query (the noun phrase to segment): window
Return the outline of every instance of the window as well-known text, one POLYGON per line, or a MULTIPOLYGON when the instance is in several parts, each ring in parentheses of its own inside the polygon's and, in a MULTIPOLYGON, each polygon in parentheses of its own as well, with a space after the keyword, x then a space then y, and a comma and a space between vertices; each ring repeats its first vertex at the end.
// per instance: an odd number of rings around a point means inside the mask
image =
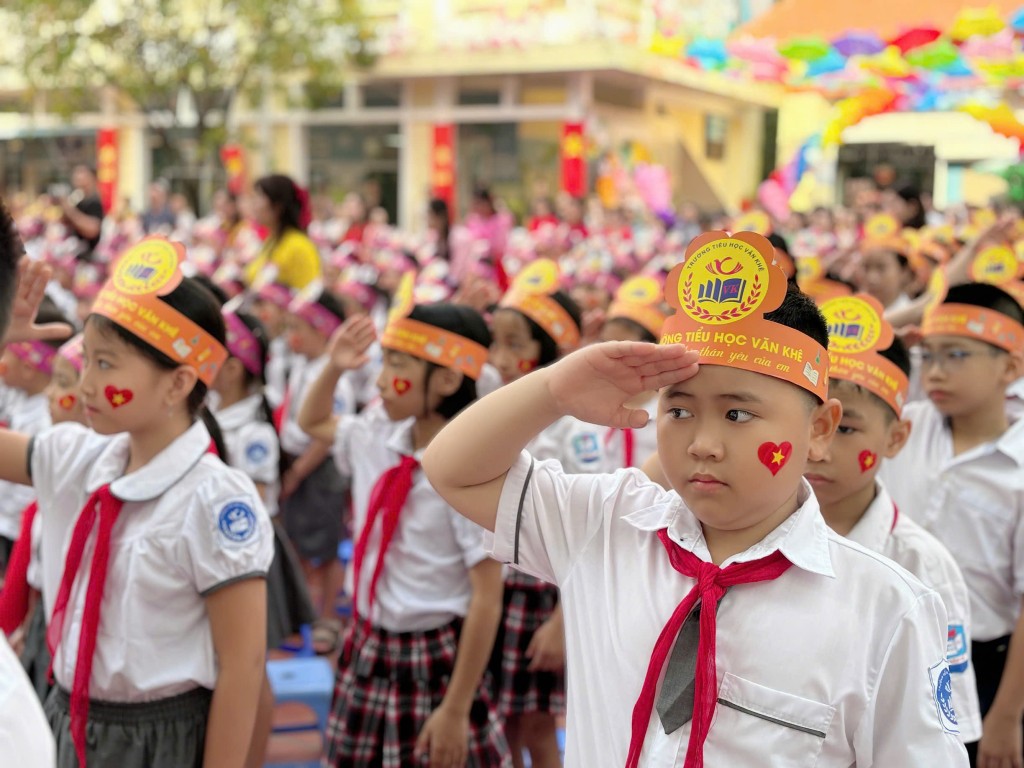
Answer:
POLYGON ((724 160, 728 128, 728 123, 726 118, 720 115, 705 115, 705 155, 707 159, 716 160, 724 160))

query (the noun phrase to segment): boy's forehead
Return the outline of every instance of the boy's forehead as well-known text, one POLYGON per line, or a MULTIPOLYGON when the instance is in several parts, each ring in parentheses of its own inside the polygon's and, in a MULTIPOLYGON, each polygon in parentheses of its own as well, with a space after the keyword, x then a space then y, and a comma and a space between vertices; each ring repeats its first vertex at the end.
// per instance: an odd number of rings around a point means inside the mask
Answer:
POLYGON ((723 365, 701 364, 697 373, 689 379, 679 384, 661 389, 661 400, 671 399, 677 396, 684 396, 696 398, 737 399, 751 399, 786 409, 791 404, 795 407, 801 407, 804 400, 804 391, 796 385, 766 374, 761 374, 723 365))
POLYGON ((985 349, 991 346, 982 341, 966 336, 946 334, 925 335, 921 343, 921 347, 932 349, 939 349, 952 347, 985 349))

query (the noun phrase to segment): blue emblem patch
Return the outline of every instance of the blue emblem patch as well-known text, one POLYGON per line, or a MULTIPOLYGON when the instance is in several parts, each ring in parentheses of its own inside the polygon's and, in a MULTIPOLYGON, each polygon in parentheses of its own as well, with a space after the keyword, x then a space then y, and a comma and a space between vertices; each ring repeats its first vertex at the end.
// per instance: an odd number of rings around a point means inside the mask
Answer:
POLYGON ((258 531, 256 516, 251 507, 245 503, 236 501, 228 504, 221 510, 218 520, 218 528, 222 536, 229 542, 235 544, 247 543, 258 531))
POLYGON ((943 661, 929 669, 929 675, 936 704, 936 708, 940 724, 944 731, 954 734, 959 734, 958 724, 953 703, 953 696, 951 684, 951 676, 947 664, 943 661))
POLYGON ((267 446, 259 442, 249 443, 245 450, 247 459, 252 463, 257 464, 263 462, 267 457, 269 453, 267 446))
POLYGON ((600 457, 600 448, 597 436, 593 433, 583 433, 573 437, 572 442, 574 452, 577 459, 581 462, 586 464, 598 461, 600 457))
POLYGON ((968 659, 969 655, 964 627, 962 623, 949 623, 947 639, 947 661, 950 673, 964 673, 968 667, 968 659))

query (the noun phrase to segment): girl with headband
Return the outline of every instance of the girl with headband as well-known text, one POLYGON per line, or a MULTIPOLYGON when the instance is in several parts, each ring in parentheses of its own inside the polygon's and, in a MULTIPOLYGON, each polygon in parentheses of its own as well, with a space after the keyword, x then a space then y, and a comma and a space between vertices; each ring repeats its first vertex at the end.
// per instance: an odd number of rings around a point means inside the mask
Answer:
MULTIPOLYGON (((545 768, 559 765, 560 758, 556 735, 556 718, 565 713, 564 634, 558 588, 534 578, 511 570, 506 575, 502 626, 490 666, 496 682, 496 697, 500 714, 504 717, 515 764, 521 767, 523 750, 529 751, 532 765, 545 768)), ((561 277, 555 263, 541 258, 523 269, 493 315, 490 358, 506 385, 553 363, 579 345, 582 318, 577 304, 560 288, 561 277)), ((570 473, 600 473, 605 467, 603 436, 605 430, 565 417, 540 434, 530 446, 539 458, 559 460, 570 473)))
POLYGON ((467 524, 435 493, 419 468, 418 460, 431 438, 459 411, 474 401, 490 337, 482 317, 470 308, 451 304, 415 305, 401 303, 382 334, 383 366, 377 380, 381 403, 355 416, 332 416, 332 394, 343 373, 369 363, 368 351, 377 334, 368 316, 353 317, 332 337, 328 364, 310 390, 300 413, 300 424, 315 439, 332 442, 335 462, 341 471, 352 476, 355 548, 352 576, 355 620, 348 630, 339 662, 333 712, 328 724, 326 766, 376 765, 387 768, 424 764, 469 766, 476 768, 511 768, 508 746, 486 683, 486 667, 500 619, 501 566, 484 556, 480 528, 467 524))
POLYGON ((51 619, 47 639, 53 654, 54 687, 45 708, 57 742, 57 767, 106 766, 158 768, 191 765, 241 766, 252 738, 266 652, 266 576, 273 550, 270 520, 251 479, 220 461, 202 404, 226 355, 224 322, 215 298, 180 272, 185 249, 160 238, 147 238, 120 258, 85 324, 80 392, 90 430, 75 423, 60 424, 34 438, 8 430, 0 431, 0 478, 34 487, 42 510, 42 597, 51 619))
MULTIPOLYGON (((299 409, 310 387, 328 363, 328 340, 346 318, 342 304, 335 295, 314 284, 294 298, 289 308, 287 341, 292 355, 284 401, 277 415, 285 468, 281 477, 281 514, 286 532, 298 553, 312 594, 320 595, 319 616, 313 627, 313 643, 318 652, 329 653, 336 648, 341 628, 336 612, 335 599, 343 586, 344 569, 337 556, 339 544, 344 539, 349 517, 348 483, 331 461, 329 442, 313 440, 302 431, 297 420, 299 409)), ((332 402, 335 413, 354 413, 356 399, 349 379, 338 383, 332 402)))

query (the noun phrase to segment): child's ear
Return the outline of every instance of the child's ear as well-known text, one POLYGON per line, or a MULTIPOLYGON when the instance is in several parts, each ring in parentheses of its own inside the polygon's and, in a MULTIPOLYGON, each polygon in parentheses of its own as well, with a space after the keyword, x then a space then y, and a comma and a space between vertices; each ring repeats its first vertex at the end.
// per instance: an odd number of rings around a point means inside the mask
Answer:
POLYGON ((912 430, 912 421, 901 419, 895 421, 889 426, 884 453, 884 457, 890 459, 896 456, 903 448, 908 440, 912 430))
POLYGON ((463 377, 463 373, 447 368, 439 368, 435 370, 430 382, 435 387, 435 391, 444 398, 451 396, 458 390, 462 383, 463 377))
POLYGON ((180 403, 186 401, 194 388, 198 378, 196 370, 188 366, 181 365, 171 373, 170 385, 166 395, 167 405, 172 406, 180 403))
POLYGON ((1018 353, 1011 353, 1006 355, 1007 363, 1003 378, 1005 384, 1008 386, 1018 379, 1024 376, 1024 354, 1018 353))
POLYGON ((808 456, 811 461, 821 461, 825 459, 829 447, 842 418, 842 403, 837 399, 831 398, 816 407, 811 414, 811 433, 808 456))

